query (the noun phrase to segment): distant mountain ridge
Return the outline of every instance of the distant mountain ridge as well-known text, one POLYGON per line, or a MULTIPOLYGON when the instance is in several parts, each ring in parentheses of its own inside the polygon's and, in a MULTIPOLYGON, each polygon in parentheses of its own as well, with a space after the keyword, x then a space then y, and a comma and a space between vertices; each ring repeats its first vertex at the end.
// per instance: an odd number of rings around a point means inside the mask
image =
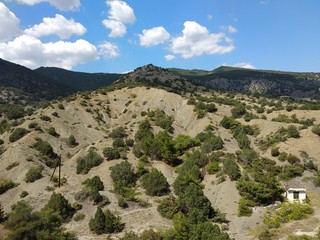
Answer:
POLYGON ((0 86, 15 88, 33 95, 37 98, 52 99, 61 96, 65 96, 80 91, 90 91, 116 83, 125 83, 136 82, 153 87, 158 86, 170 91, 181 92, 187 91, 191 92, 200 87, 226 91, 260 94, 274 97, 285 96, 299 98, 320 99, 320 73, 303 73, 248 69, 223 66, 211 71, 196 69, 189 70, 174 68, 163 68, 155 66, 151 64, 139 67, 132 72, 126 74, 106 73, 92 73, 78 72, 52 67, 41 67, 35 70, 31 70, 23 66, 0 59, 0 86))
POLYGON ((111 84, 120 78, 123 74, 109 73, 94 73, 76 72, 54 67, 41 67, 33 71, 40 74, 51 78, 58 82, 67 86, 75 91, 88 91, 97 89, 111 84))
POLYGON ((41 75, 34 71, 23 66, 7 61, 0 59, 0 86, 3 87, 15 88, 27 93, 32 94, 37 100, 42 98, 47 99, 51 99, 58 96, 65 96, 72 93, 74 91, 67 86, 61 83, 56 82, 52 78, 45 76, 41 75))

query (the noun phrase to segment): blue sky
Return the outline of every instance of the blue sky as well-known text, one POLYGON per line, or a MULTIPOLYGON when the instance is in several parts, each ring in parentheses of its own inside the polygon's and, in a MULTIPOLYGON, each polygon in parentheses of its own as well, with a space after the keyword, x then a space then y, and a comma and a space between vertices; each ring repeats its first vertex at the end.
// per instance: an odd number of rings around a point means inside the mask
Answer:
POLYGON ((314 0, 150 0, 4 0, 0 0, 0 57, 33 69, 42 66, 55 66, 77 71, 96 72, 115 72, 122 73, 150 63, 165 68, 170 67, 211 70, 222 65, 226 65, 262 69, 307 72, 320 72, 320 0, 314 0))

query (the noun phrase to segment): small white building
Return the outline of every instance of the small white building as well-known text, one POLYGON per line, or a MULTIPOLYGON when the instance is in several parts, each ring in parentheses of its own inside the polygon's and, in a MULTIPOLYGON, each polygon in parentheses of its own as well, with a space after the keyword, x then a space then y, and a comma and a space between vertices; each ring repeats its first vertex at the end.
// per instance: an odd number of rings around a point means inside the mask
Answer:
POLYGON ((306 189, 300 182, 296 181, 291 181, 284 184, 286 192, 286 198, 287 198, 289 203, 297 202, 304 203, 306 199, 306 189))

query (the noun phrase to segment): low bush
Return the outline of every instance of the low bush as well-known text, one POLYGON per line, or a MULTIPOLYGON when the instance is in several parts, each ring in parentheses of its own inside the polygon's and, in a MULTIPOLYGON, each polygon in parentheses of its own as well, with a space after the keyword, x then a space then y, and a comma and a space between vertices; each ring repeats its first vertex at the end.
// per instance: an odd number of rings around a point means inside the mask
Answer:
POLYGON ((20 198, 23 198, 29 195, 30 194, 26 191, 23 191, 22 193, 21 191, 20 198))
POLYGON ((29 131, 23 128, 16 128, 11 134, 9 137, 9 141, 12 142, 14 142, 25 136, 25 135, 29 133, 29 131))
POLYGON ((312 128, 312 132, 317 135, 320 136, 320 124, 318 125, 317 125, 313 127, 312 128))
POLYGON ((15 187, 18 185, 15 183, 10 179, 0 178, 0 195, 4 193, 10 189, 15 187))
POLYGON ((58 214, 62 219, 64 221, 66 221, 74 216, 75 210, 68 201, 61 193, 57 193, 53 192, 47 204, 44 206, 43 211, 46 211, 58 214))
POLYGON ((124 225, 125 224, 121 223, 121 218, 114 215, 107 209, 104 213, 100 207, 98 207, 96 212, 93 218, 91 218, 89 222, 89 229, 99 235, 105 233, 115 233, 120 232, 124 229, 124 225))
POLYGON ((238 212, 237 214, 239 217, 244 216, 250 217, 252 214, 253 212, 251 207, 250 209, 250 202, 247 200, 243 198, 241 198, 239 202, 238 208, 238 212))
POLYGON ((120 197, 118 200, 118 206, 120 206, 122 208, 127 208, 128 207, 128 203, 126 201, 123 197, 120 197))
POLYGON ((40 119, 44 121, 47 121, 51 122, 51 118, 50 117, 46 115, 42 115, 41 117, 40 115, 40 119))
POLYGON ((120 157, 120 153, 118 149, 110 147, 107 147, 103 149, 103 153, 104 157, 106 157, 107 160, 112 160, 121 158, 120 157))
POLYGON ((15 167, 16 167, 20 165, 20 163, 16 161, 12 163, 7 166, 6 169, 8 171, 15 167))
POLYGON ((313 213, 313 209, 312 208, 309 204, 293 203, 282 203, 280 207, 280 208, 275 211, 266 213, 263 219, 264 223, 270 228, 279 228, 282 224, 295 220, 300 220, 306 218, 307 218, 313 213))
POLYGON ((221 169, 219 163, 220 162, 213 161, 211 162, 208 164, 207 163, 206 169, 208 173, 209 174, 214 174, 220 171, 221 169))
POLYGON ((84 219, 85 218, 85 214, 83 213, 76 213, 74 217, 73 216, 74 221, 80 221, 84 219))
POLYGON ((76 170, 77 174, 86 174, 94 167, 99 165, 103 162, 103 158, 95 151, 91 148, 88 153, 85 157, 79 158, 77 160, 77 165, 76 170))
POLYGON ((70 148, 76 147, 78 144, 78 143, 73 135, 70 135, 68 139, 67 144, 70 148))
POLYGON ((141 181, 142 186, 146 189, 146 194, 152 196, 160 196, 166 194, 168 191, 169 185, 164 175, 159 171, 155 169, 152 169, 150 173, 147 173, 142 176, 141 181))
POLYGON ((241 177, 241 173, 239 167, 235 161, 232 156, 227 155, 224 159, 223 162, 224 171, 227 173, 230 178, 231 182, 232 181, 239 179, 241 177))
POLYGON ((93 189, 97 191, 103 191, 104 189, 104 185, 99 176, 94 176, 93 178, 85 180, 83 183, 85 186, 91 189, 93 189))
POLYGON ((278 157, 280 154, 279 147, 275 147, 271 149, 271 156, 276 157, 278 157))
POLYGON ((31 167, 27 173, 26 174, 25 180, 27 183, 36 181, 37 180, 42 178, 43 177, 42 172, 44 168, 42 167, 44 166, 34 166, 36 167, 31 167))
POLYGON ((175 214, 179 211, 179 206, 176 198, 172 195, 169 196, 165 198, 160 201, 158 206, 157 209, 161 216, 165 218, 172 219, 175 214))
POLYGON ((56 131, 54 127, 48 127, 50 128, 46 129, 47 133, 52 136, 57 137, 61 136, 56 132, 56 131))

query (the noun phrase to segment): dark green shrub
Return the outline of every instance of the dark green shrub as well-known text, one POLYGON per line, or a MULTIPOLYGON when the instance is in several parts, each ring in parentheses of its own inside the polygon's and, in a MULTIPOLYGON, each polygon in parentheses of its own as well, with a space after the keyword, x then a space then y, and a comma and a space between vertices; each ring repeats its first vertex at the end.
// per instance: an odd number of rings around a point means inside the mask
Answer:
POLYGON ((239 167, 235 161, 232 156, 228 155, 224 158, 223 163, 224 171, 227 173, 230 178, 231 182, 232 181, 236 180, 240 178, 241 174, 239 167))
POLYGON ((127 136, 127 135, 124 128, 122 127, 118 127, 114 129, 113 129, 109 136, 112 138, 123 138, 127 136))
POLYGON ((175 194, 179 195, 181 193, 188 187, 190 183, 194 183, 199 184, 201 181, 201 173, 198 166, 191 160, 187 160, 178 168, 178 172, 179 174, 177 178, 176 178, 173 184, 175 194))
POLYGON ((207 222, 199 223, 197 225, 193 226, 193 231, 192 231, 188 234, 192 235, 187 239, 199 239, 222 240, 231 240, 231 239, 227 233, 221 231, 217 224, 213 224, 209 221, 205 221, 207 222))
POLYGON ((267 205, 272 203, 277 200, 281 200, 281 195, 283 191, 280 187, 274 176, 270 175, 264 175, 262 178, 260 182, 250 181, 252 180, 246 180, 242 179, 238 181, 236 186, 241 196, 243 197, 254 204, 261 205, 267 205))
POLYGON ((241 104, 238 105, 231 109, 231 113, 234 118, 239 118, 243 116, 247 111, 246 110, 245 105, 241 104))
POLYGON ((22 193, 21 191, 20 198, 23 198, 29 195, 30 194, 26 191, 23 191, 22 193))
POLYGON ((76 213, 74 217, 73 216, 74 221, 80 221, 84 219, 85 218, 85 214, 83 213, 76 213))
POLYGON ((93 178, 85 180, 83 183, 84 185, 90 189, 97 191, 103 191, 104 189, 104 185, 99 176, 94 176, 93 178))
POLYGON ((276 157, 278 157, 280 154, 279 147, 275 147, 271 149, 271 156, 276 157))
POLYGON ((78 144, 74 136, 72 135, 70 135, 67 142, 67 145, 72 148, 77 146, 78 144))
POLYGON ((36 142, 31 146, 40 152, 40 153, 51 158, 54 158, 58 156, 54 153, 52 146, 47 142, 42 140, 43 139, 37 138, 36 137, 36 142))
POLYGON ((208 174, 214 174, 220 171, 221 169, 219 163, 220 162, 213 161, 211 162, 206 166, 206 171, 207 169, 208 174))
POLYGON ((125 142, 126 146, 131 147, 134 145, 134 140, 132 139, 126 139, 125 142))
POLYGON ((127 208, 128 207, 128 203, 126 201, 123 197, 120 197, 118 200, 118 206, 120 206, 122 208, 127 208))
POLYGON ((264 107, 260 107, 256 109, 256 112, 260 114, 263 113, 264 113, 265 109, 264 107))
POLYGON ((35 166, 30 168, 28 172, 26 174, 25 180, 28 184, 28 182, 33 182, 37 180, 42 178, 43 177, 42 172, 44 168, 40 165, 41 166, 35 166))
POLYGON ((112 144, 113 147, 116 148, 122 148, 126 146, 124 140, 121 138, 118 138, 114 139, 114 140, 112 144))
POLYGON ((282 173, 279 174, 279 178, 283 180, 289 180, 295 177, 301 176, 303 174, 304 170, 302 166, 296 165, 292 165, 288 166, 284 166, 282 169, 282 173))
POLYGON ((251 216, 253 212, 251 208, 250 209, 250 205, 249 201, 243 198, 241 198, 239 202, 238 209, 238 213, 236 214, 240 217, 242 216, 246 216, 250 217, 251 216))
POLYGON ((165 218, 172 219, 175 214, 179 211, 179 206, 176 198, 172 195, 169 196, 165 198, 160 201, 158 206, 157 209, 161 216, 165 218))
POLYGON ((47 240, 52 239, 71 240, 75 238, 75 236, 71 234, 64 231, 61 226, 63 219, 57 213, 50 211, 34 211, 26 201, 20 201, 12 206, 12 211, 9 215, 8 219, 5 223, 5 228, 10 231, 7 236, 7 240, 20 239, 24 239, 28 240, 39 239, 47 240))
POLYGON ((58 106, 59 109, 64 110, 65 109, 63 105, 64 104, 59 103, 58 106))
POLYGON ((41 117, 40 115, 40 119, 44 121, 47 121, 51 122, 51 118, 50 117, 46 115, 42 115, 41 117))
POLYGON ((209 200, 203 193, 201 187, 193 183, 190 183, 183 193, 182 192, 179 196, 179 206, 187 217, 190 222, 191 223, 205 222, 207 219, 213 217, 214 213, 209 200))
POLYGON ((187 135, 179 135, 174 139, 175 148, 179 154, 180 155, 184 153, 184 151, 185 151, 195 146, 199 145, 199 142, 191 137, 187 135))
POLYGON ((7 166, 6 169, 8 171, 15 167, 19 166, 20 163, 16 161, 12 163, 7 166))
POLYGON ((29 130, 30 129, 35 129, 38 125, 38 123, 32 122, 28 125, 29 130))
POLYGON ((56 117, 60 117, 59 116, 57 112, 53 112, 52 115, 52 116, 56 117))
POLYGON ((10 189, 15 187, 18 185, 15 183, 10 179, 0 178, 0 195, 4 193, 10 189))
POLYGON ((285 152, 281 152, 278 157, 279 161, 282 161, 283 162, 287 160, 288 154, 285 152))
POLYGON ((241 124, 232 117, 223 116, 225 117, 221 120, 220 125, 225 128, 228 129, 232 129, 238 126, 239 125, 241 124))
POLYGON ((120 158, 120 154, 119 150, 111 147, 107 147, 103 149, 103 153, 104 157, 106 157, 107 160, 111 160, 118 159, 120 158))
POLYGON ((300 136, 300 135, 298 130, 295 126, 291 125, 290 126, 289 125, 287 129, 288 133, 288 137, 291 138, 299 138, 300 136))
POLYGON ((155 125, 156 125, 171 133, 173 132, 172 124, 174 119, 170 116, 166 115, 164 111, 157 109, 158 110, 148 112, 148 116, 153 122, 154 120, 155 125))
POLYGON ((149 173, 147 173, 142 176, 141 181, 142 186, 146 189, 146 193, 147 195, 156 196, 160 196, 165 194, 169 191, 168 190, 169 185, 164 175, 159 171, 155 169, 151 169, 153 170, 149 173))
POLYGON ((60 136, 56 131, 54 127, 50 127, 47 129, 46 130, 49 135, 51 135, 55 137, 59 137, 60 136))
POLYGON ((101 208, 99 207, 98 207, 94 217, 90 219, 89 224, 89 226, 90 230, 94 232, 99 235, 105 233, 105 226, 106 218, 101 208))
POLYGON ((12 142, 14 142, 25 136, 25 135, 29 133, 29 131, 23 128, 16 128, 11 134, 9 137, 9 141, 12 142))
POLYGON ((74 215, 75 211, 75 210, 70 204, 64 197, 64 196, 59 193, 57 193, 53 192, 48 202, 44 207, 43 210, 46 211, 58 214, 64 221, 70 219, 74 215))
POLYGON ((136 181, 136 176, 132 169, 132 165, 127 161, 124 161, 110 168, 111 170, 111 177, 114 183, 114 188, 116 192, 121 193, 122 189, 125 188, 129 188, 134 186, 136 181))
POLYGON ((282 224, 295 220, 300 220, 306 218, 308 218, 314 211, 310 205, 309 204, 293 203, 285 203, 285 202, 281 204, 280 208, 276 211, 270 212, 265 215, 263 219, 264 223, 270 228, 277 228, 281 226, 282 224))
POLYGON ((101 209, 102 208, 98 207, 95 215, 89 222, 89 229, 97 234, 110 233, 115 233, 120 232, 124 229, 124 225, 125 224, 121 223, 121 218, 114 215, 107 209, 104 214, 101 209))
POLYGON ((287 111, 290 112, 295 108, 291 105, 287 105, 286 108, 287 111))
POLYGON ((1 112, 4 112, 9 120, 16 119, 18 119, 24 117, 25 113, 24 108, 18 105, 12 104, 7 104, 3 106, 2 105, 1 112))
POLYGON ((312 127, 312 132, 317 135, 320 136, 320 125, 317 125, 312 127))
POLYGON ((294 155, 290 154, 289 155, 287 158, 287 161, 291 164, 295 164, 300 163, 300 159, 294 155))
POLYGON ((86 156, 81 158, 78 158, 77 163, 77 168, 76 170, 77 174, 86 174, 94 167, 100 165, 103 161, 102 157, 95 151, 91 148, 86 156))

